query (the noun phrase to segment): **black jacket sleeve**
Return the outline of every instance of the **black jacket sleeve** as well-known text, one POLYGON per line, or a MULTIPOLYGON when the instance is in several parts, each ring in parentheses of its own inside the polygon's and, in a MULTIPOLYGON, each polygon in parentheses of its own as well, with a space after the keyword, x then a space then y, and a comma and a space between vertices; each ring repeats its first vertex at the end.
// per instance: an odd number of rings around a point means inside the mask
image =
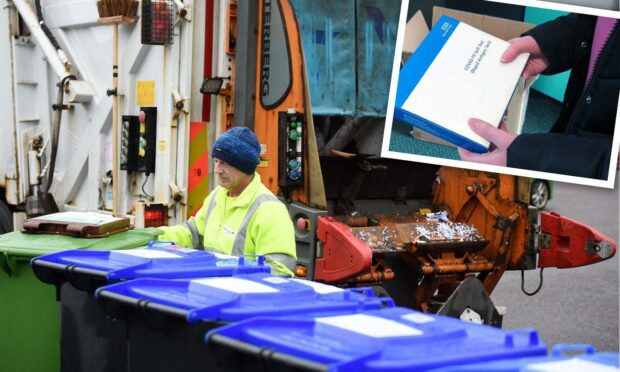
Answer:
POLYGON ((610 162, 612 140, 611 136, 582 137, 574 135, 551 133, 547 134, 521 134, 515 139, 508 149, 508 166, 518 168, 549 172, 588 178, 607 179, 610 162))
POLYGON ((554 74, 572 69, 574 63, 575 49, 579 46, 576 42, 579 38, 579 29, 578 25, 579 21, 577 13, 559 17, 554 20, 544 23, 524 33, 534 38, 540 47, 543 53, 551 65, 543 73, 547 75, 554 74))

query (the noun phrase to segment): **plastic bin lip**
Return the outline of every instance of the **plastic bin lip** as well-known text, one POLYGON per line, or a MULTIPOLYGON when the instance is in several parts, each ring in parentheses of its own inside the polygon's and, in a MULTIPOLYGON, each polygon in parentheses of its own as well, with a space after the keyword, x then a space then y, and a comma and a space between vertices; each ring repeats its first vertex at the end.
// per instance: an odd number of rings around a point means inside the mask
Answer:
POLYGON ((107 290, 104 288, 99 288, 96 292, 97 299, 112 301, 122 304, 126 306, 142 310, 153 310, 184 319, 188 319, 189 310, 179 308, 162 304, 160 304, 146 300, 137 300, 133 297, 117 293, 107 290))
POLYGON ((368 371, 407 370, 424 370, 459 364, 530 356, 545 355, 547 351, 546 345, 539 341, 535 330, 507 332, 487 326, 471 324, 455 319, 425 314, 434 320, 417 323, 405 319, 405 315, 418 312, 396 307, 390 309, 372 310, 356 314, 325 317, 314 317, 310 319, 291 318, 283 319, 260 317, 217 328, 209 332, 204 339, 208 343, 218 339, 215 335, 222 336, 225 343, 239 343, 241 349, 250 345, 258 346, 301 359, 326 364, 326 368, 346 371, 363 369, 368 371), (385 320, 400 324, 402 329, 395 324, 387 324, 385 320), (384 319, 373 322, 372 317, 384 319))
POLYGON ((107 278, 107 273, 104 271, 73 266, 69 266, 62 264, 41 260, 35 258, 31 260, 31 265, 35 274, 39 280, 47 284, 61 284, 67 281, 71 282, 72 274, 78 274, 91 276, 92 278, 105 281, 107 278), (43 271, 64 272, 63 277, 56 275, 41 275, 43 271))
POLYGON ((54 283, 69 280, 72 272, 100 278, 108 282, 114 282, 142 277, 183 278, 202 276, 229 275, 236 273, 271 272, 271 267, 264 263, 264 259, 260 257, 253 261, 244 256, 240 257, 227 256, 186 248, 163 246, 153 246, 149 244, 149 248, 140 247, 121 251, 103 251, 71 250, 53 253, 31 259, 31 265, 38 278, 47 283, 54 283))
POLYGON ((221 335, 210 330, 205 336, 205 340, 208 344, 212 345, 216 344, 227 348, 234 349, 253 355, 269 354, 272 360, 276 361, 280 360, 286 362, 287 365, 294 369, 299 369, 307 371, 323 371, 327 370, 326 364, 322 363, 305 360, 300 358, 280 353, 270 349, 248 344, 242 344, 233 338, 221 335))
POLYGON ((148 307, 155 303, 163 313, 173 312, 177 309, 186 313, 188 322, 192 323, 204 320, 235 321, 259 315, 268 316, 285 316, 312 313, 335 314, 358 312, 363 309, 376 309, 386 306, 393 306, 393 302, 380 298, 375 298, 370 290, 361 292, 348 290, 338 291, 315 290, 315 288, 292 279, 282 278, 263 273, 237 275, 229 277, 182 279, 169 280, 144 278, 105 286, 96 291, 95 295, 103 301, 118 302, 122 305, 131 308, 148 307))
POLYGON ((155 228, 147 228, 143 229, 135 229, 122 232, 103 238, 82 238, 51 234, 28 234, 17 231, 4 234, 0 236, 0 252, 18 259, 30 260, 32 258, 44 255, 76 249, 92 251, 99 251, 109 249, 126 249, 144 245, 153 240, 156 236, 161 234, 163 231, 155 228))
POLYGON ((552 353, 547 356, 533 356, 521 358, 496 360, 484 363, 475 363, 436 369, 431 372, 501 372, 524 371, 559 371, 570 370, 593 371, 617 371, 620 364, 620 355, 616 352, 602 352, 596 353, 591 345, 583 344, 577 344, 569 345, 561 344, 554 346, 552 353), (557 347, 562 350, 581 351, 584 353, 577 355, 563 355, 554 353, 557 347))
POLYGON ((125 255, 121 255, 115 260, 114 251, 94 251, 70 250, 32 258, 31 265, 39 265, 61 270, 72 266, 87 269, 97 270, 103 272, 108 272, 115 268, 120 267, 124 264, 126 266, 131 265, 144 264, 149 262, 147 258, 142 258, 125 255))

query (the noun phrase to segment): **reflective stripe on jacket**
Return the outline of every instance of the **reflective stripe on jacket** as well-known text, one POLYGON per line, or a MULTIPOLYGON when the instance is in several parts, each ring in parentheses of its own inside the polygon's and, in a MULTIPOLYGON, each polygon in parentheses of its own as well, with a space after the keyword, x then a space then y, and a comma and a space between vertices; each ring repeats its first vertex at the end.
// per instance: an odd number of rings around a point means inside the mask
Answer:
POLYGON ((256 172, 252 181, 238 197, 229 197, 225 188, 217 187, 209 194, 198 213, 180 226, 162 227, 164 234, 159 236, 159 239, 173 241, 179 245, 219 252, 230 255, 254 254, 263 255, 275 269, 274 273, 292 276, 296 265, 296 252, 293 225, 286 206, 275 197, 260 181, 260 176, 256 172))

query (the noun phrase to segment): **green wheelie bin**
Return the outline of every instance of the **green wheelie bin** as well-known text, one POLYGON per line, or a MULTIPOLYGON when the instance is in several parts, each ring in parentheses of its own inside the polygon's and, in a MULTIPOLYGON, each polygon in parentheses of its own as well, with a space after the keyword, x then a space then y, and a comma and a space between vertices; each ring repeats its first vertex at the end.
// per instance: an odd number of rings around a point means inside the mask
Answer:
POLYGON ((32 258, 45 254, 71 249, 108 250, 133 248, 145 245, 162 233, 160 229, 153 228, 126 231, 102 238, 81 238, 48 234, 29 234, 14 232, 0 235, 0 370, 4 372, 56 372, 60 370, 60 317, 56 291, 53 286, 47 285, 36 278, 29 264, 32 258))

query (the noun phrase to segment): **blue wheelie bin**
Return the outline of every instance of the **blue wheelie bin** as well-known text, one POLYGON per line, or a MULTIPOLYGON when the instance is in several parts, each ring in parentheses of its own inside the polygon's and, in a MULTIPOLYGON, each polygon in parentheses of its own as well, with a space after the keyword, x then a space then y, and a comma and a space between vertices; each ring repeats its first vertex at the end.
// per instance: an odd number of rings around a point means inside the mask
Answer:
POLYGON ((211 370, 215 369, 204 341, 205 333, 215 327, 257 316, 308 316, 312 314, 332 314, 353 313, 368 309, 375 309, 394 306, 391 298, 375 298, 370 288, 344 290, 333 286, 297 279, 285 278, 261 273, 221 278, 205 278, 186 280, 141 279, 111 285, 99 288, 96 294, 106 313, 125 320, 128 327, 129 371, 180 371, 211 370))
POLYGON ((394 307, 346 315, 324 316, 309 318, 257 318, 212 330, 205 337, 216 366, 224 370, 286 371, 319 370, 350 371, 424 371, 447 366, 510 358, 546 355, 547 346, 539 340, 537 331, 530 329, 509 332, 489 326, 469 323, 457 319, 423 313, 400 307, 394 307))
POLYGON ((554 346, 550 356, 532 357, 471 364, 460 366, 454 366, 433 370, 433 372, 523 372, 545 371, 548 372, 552 371, 563 372, 569 371, 598 372, 611 372, 620 370, 620 360, 618 352, 595 352, 595 348, 591 345, 583 344, 559 344, 554 346), (581 354, 573 354, 578 351, 581 354))
POLYGON ((227 276, 238 273, 270 272, 270 266, 265 264, 261 258, 237 257, 227 256, 177 246, 169 242, 150 241, 147 246, 121 251, 95 251, 71 250, 45 255, 32 259, 31 266, 37 278, 45 283, 56 285, 57 296, 60 301, 60 365, 62 371, 127 371, 126 325, 121 321, 109 318, 103 313, 93 294, 98 287, 108 284, 142 277, 163 278, 183 278, 192 277, 227 276))

